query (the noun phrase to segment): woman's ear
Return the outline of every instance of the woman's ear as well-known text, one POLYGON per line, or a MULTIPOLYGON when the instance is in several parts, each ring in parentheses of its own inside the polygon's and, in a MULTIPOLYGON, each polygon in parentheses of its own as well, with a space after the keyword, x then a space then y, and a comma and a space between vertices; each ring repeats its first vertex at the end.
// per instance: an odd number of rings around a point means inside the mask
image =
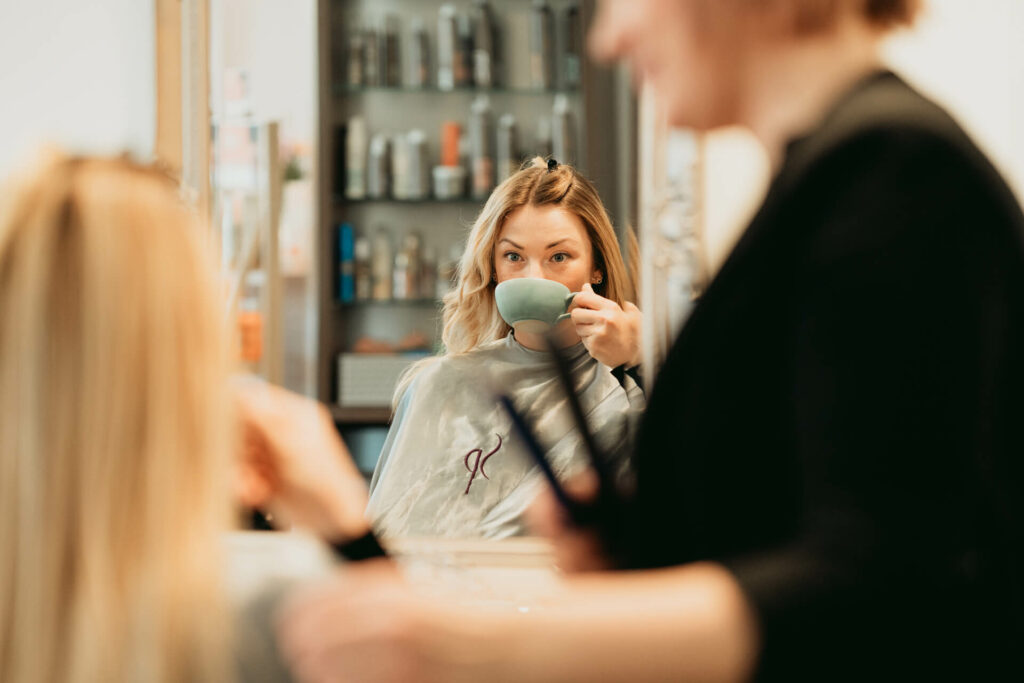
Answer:
POLYGON ((604 281, 604 275, 600 269, 595 269, 592 274, 591 280, 591 284, 596 286, 602 284, 604 281))

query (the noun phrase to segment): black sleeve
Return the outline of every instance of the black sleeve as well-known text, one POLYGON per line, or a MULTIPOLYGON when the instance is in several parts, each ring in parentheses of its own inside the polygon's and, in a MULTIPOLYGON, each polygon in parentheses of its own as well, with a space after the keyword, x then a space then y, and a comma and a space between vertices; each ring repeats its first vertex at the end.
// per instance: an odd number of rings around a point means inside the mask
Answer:
MULTIPOLYGON (((865 661, 883 661, 885 651, 906 662, 925 656, 942 658, 944 648, 966 648, 964 619, 985 618, 974 590, 984 566, 983 523, 988 492, 983 460, 999 455, 999 437, 990 421, 1002 363, 1009 352, 1002 343, 1016 296, 1009 273, 1019 266, 1020 244, 1012 233, 1016 223, 984 178, 956 148, 932 136, 898 133, 862 142, 821 170, 837 195, 809 242, 794 329, 795 357, 792 401, 803 480, 803 519, 799 536, 782 546, 724 560, 757 610, 763 635, 762 675, 783 671, 840 680, 865 661)), ((983 633, 986 624, 975 621, 968 626, 983 633)))

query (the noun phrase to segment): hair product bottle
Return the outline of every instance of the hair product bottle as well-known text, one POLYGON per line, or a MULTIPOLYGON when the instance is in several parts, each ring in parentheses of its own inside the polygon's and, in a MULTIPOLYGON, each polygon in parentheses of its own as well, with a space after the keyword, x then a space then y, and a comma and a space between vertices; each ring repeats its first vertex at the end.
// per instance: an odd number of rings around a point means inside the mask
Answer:
POLYGON ((494 163, 492 110, 488 96, 478 96, 471 105, 470 122, 471 174, 472 195, 474 199, 486 199, 494 187, 494 163))
POLYGON ((422 130, 414 129, 407 134, 408 168, 408 173, 406 191, 406 198, 416 200, 426 199, 430 193, 430 168, 426 134, 422 130))
POLYGON ((533 0, 530 15, 530 46, 530 70, 532 87, 539 89, 551 89, 555 87, 554 68, 555 64, 554 55, 554 43, 553 14, 547 0, 533 0))
POLYGON ((374 135, 370 143, 367 179, 367 196, 377 199, 387 197, 390 191, 390 166, 389 139, 382 132, 374 135))
POLYGON ((380 38, 376 29, 366 29, 364 32, 364 40, 365 52, 364 67, 365 85, 372 87, 381 85, 382 79, 381 67, 382 61, 382 52, 380 44, 380 38))
POLYGON ((438 74, 437 79, 438 88, 442 90, 452 90, 455 86, 455 67, 458 38, 457 17, 455 6, 451 4, 445 4, 440 7, 438 20, 437 57, 438 74))
POLYGON ((401 85, 401 76, 402 70, 401 66, 399 32, 399 22, 397 16, 388 14, 385 20, 385 25, 383 37, 383 56, 384 60, 383 77, 383 85, 391 87, 397 87, 401 85))
POLYGON ((365 78, 364 75, 365 68, 364 55, 364 37, 361 31, 356 31, 349 35, 347 57, 347 84, 351 87, 363 87, 365 78))
POLYGON ((378 227, 374 235, 371 267, 372 283, 372 299, 381 301, 390 300, 392 296, 393 279, 392 272, 393 263, 392 250, 392 242, 390 233, 385 227, 378 227))
POLYGON ((371 246, 369 240, 365 237, 358 237, 354 245, 354 291, 356 300, 367 300, 371 298, 372 292, 371 257, 371 246))
POLYGON ((515 116, 507 113, 501 116, 498 121, 497 132, 497 182, 501 182, 518 171, 520 165, 517 138, 517 126, 515 116))
POLYGON ((340 225, 338 231, 339 263, 338 298, 342 303, 349 303, 355 300, 355 243, 354 232, 351 224, 346 222, 340 225))
POLYGON ((552 154, 559 163, 576 164, 573 114, 570 108, 568 97, 562 93, 555 97, 552 124, 552 154))
POLYGON ((366 194, 367 133, 365 119, 361 116, 354 116, 348 121, 345 150, 346 162, 346 180, 345 195, 348 199, 357 200, 365 198, 366 194))
POLYGON ((418 18, 413 20, 412 24, 411 61, 410 86, 418 88, 426 87, 429 83, 430 66, 429 39, 425 26, 422 20, 418 18))
POLYGON ((564 87, 569 90, 574 90, 580 87, 582 76, 581 44, 582 40, 580 9, 578 4, 575 0, 567 6, 565 13, 563 44, 564 51, 562 63, 564 87))
POLYGON ((491 88, 495 86, 495 25, 493 13, 488 0, 474 0, 473 9, 473 17, 475 26, 473 58, 473 80, 476 87, 491 88))

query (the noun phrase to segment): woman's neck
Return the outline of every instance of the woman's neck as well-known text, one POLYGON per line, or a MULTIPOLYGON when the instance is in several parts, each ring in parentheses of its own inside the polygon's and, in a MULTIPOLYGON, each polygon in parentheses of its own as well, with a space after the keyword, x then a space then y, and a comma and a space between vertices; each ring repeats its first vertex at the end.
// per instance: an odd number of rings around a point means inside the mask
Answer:
POLYGON ((780 43, 761 52, 756 60, 752 60, 745 79, 746 86, 739 116, 741 123, 751 129, 765 147, 775 170, 781 163, 785 147, 788 142, 818 125, 836 99, 859 80, 882 67, 878 51, 879 35, 861 21, 849 20, 841 23, 828 35, 780 43))
MULTIPOLYGON (((555 326, 554 337, 559 348, 568 348, 579 343, 580 339, 571 320, 566 320, 555 326)), ((548 347, 544 334, 532 333, 516 330, 513 334, 516 341, 525 348, 536 351, 545 351, 548 347)))

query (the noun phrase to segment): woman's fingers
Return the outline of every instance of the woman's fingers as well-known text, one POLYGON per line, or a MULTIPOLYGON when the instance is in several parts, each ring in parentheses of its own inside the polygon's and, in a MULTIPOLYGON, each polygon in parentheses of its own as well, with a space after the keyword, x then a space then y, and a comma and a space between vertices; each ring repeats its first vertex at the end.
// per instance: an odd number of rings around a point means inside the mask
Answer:
POLYGON ((602 310, 607 309, 615 309, 619 308, 615 302, 600 295, 594 292, 590 284, 585 284, 579 293, 577 293, 573 300, 573 310, 580 309, 602 310))
POLYGON ((589 325, 604 322, 606 319, 606 315, 603 311, 584 308, 577 308, 572 310, 570 314, 573 321, 577 326, 582 325, 589 325))

